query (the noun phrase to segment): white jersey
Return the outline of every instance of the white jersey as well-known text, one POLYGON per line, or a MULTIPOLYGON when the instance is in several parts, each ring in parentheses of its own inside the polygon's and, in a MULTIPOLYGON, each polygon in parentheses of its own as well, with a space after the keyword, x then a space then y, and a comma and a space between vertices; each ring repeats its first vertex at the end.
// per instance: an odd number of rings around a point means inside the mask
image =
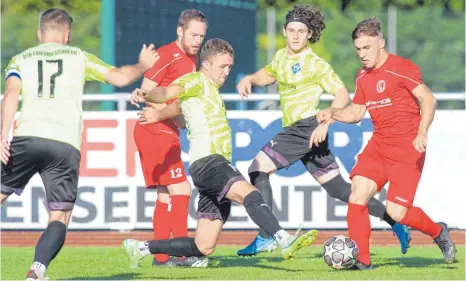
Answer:
POLYGON ((22 106, 16 129, 14 133, 15 136, 29 136, 45 138, 67 143, 80 150, 82 135, 82 100, 85 81, 97 81, 104 82, 104 76, 113 66, 106 64, 95 56, 75 47, 54 43, 45 43, 29 49, 12 58, 6 69, 6 79, 12 76, 16 76, 22 80, 22 106))

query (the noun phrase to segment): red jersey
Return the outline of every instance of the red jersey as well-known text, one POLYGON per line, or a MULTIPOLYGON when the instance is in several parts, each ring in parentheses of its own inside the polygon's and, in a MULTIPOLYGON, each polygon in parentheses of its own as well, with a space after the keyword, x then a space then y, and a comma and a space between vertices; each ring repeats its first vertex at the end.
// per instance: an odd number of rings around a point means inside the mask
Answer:
MULTIPOLYGON (((178 46, 175 41, 169 44, 161 46, 157 51, 160 57, 160 58, 144 75, 144 77, 157 83, 159 87, 167 87, 174 81, 184 75, 196 71, 198 62, 198 56, 189 56, 182 50, 178 46)), ((178 128, 172 120, 165 120, 154 124, 147 125, 151 131, 155 132, 162 131, 172 132, 179 134, 178 128)), ((175 100, 167 101, 168 104, 175 100)))
POLYGON ((407 141, 412 142, 417 134, 420 122, 420 109, 415 98, 412 93, 412 90, 423 83, 420 70, 415 64, 407 59, 389 53, 387 60, 379 69, 361 69, 357 76, 355 95, 353 99, 353 103, 362 105, 366 105, 372 120, 374 127, 373 139, 383 143, 390 143, 407 141))

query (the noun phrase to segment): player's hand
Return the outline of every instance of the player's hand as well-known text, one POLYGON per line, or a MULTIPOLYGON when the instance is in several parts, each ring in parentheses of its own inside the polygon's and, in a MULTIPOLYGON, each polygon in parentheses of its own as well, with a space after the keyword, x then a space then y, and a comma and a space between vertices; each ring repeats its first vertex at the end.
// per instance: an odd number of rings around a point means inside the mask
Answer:
POLYGON ((150 69, 159 59, 159 55, 155 50, 154 44, 150 44, 147 48, 145 44, 144 44, 141 50, 139 57, 139 64, 141 64, 145 69, 146 70, 150 69))
POLYGON ((180 115, 174 118, 173 119, 174 122, 177 127, 181 129, 185 129, 186 128, 186 124, 185 120, 184 115, 180 115))
POLYGON ((148 91, 144 89, 142 89, 136 88, 131 94, 130 99, 130 103, 138 108, 140 108, 140 105, 137 103, 145 102, 148 95, 148 91))
POLYGON ((237 90, 241 98, 243 99, 247 98, 250 93, 251 95, 252 87, 252 77, 250 76, 246 76, 241 80, 237 86, 237 90))
POLYGON ((8 141, 6 140, 2 140, 0 146, 0 156, 2 163, 6 165, 9 159, 10 155, 10 145, 8 141))
POLYGON ((319 124, 327 124, 330 122, 332 115, 332 110, 331 108, 327 108, 327 109, 319 111, 316 117, 319 124))
POLYGON ((315 145, 317 148, 319 145, 319 143, 321 143, 325 140, 327 136, 328 130, 329 125, 325 124, 319 124, 316 129, 315 129, 311 135, 309 143, 309 148, 311 148, 315 145))
POLYGON ((141 111, 137 113, 139 117, 139 123, 143 125, 156 123, 160 121, 160 115, 159 110, 156 109, 150 106, 148 107, 146 107, 141 111))
POLYGON ((414 140, 413 143, 414 148, 419 152, 422 153, 426 151, 427 141, 427 135, 423 134, 418 134, 414 140))

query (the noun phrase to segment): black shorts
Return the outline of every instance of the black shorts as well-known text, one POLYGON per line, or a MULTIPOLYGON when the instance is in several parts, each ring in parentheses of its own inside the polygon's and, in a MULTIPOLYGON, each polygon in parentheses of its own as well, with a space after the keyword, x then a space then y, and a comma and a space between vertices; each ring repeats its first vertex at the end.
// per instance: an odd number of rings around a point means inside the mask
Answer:
POLYGON ((219 219, 225 223, 227 220, 230 213, 231 201, 225 197, 227 193, 233 184, 239 181, 246 181, 239 171, 228 161, 222 155, 211 155, 195 161, 195 162, 190 165, 189 170, 194 184, 199 191, 199 198, 197 214, 198 214, 198 219, 203 218, 214 220, 219 219))
POLYGON ((1 164, 1 193, 7 195, 14 193, 20 195, 25 187, 33 176, 39 172, 45 187, 46 195, 49 210, 69 210, 73 209, 77 196, 78 178, 80 159, 80 151, 71 145, 63 142, 35 137, 22 136, 18 137, 14 137, 10 145, 10 157, 7 165, 1 164))
POLYGON ((317 121, 315 117, 310 117, 298 121, 291 125, 285 128, 271 139, 261 150, 268 155, 274 163, 278 169, 286 168, 300 159, 314 178, 318 178, 332 170, 338 169, 339 167, 329 149, 328 134, 324 142, 320 143, 318 147, 313 145, 312 149, 308 147, 311 135, 318 125, 317 121))

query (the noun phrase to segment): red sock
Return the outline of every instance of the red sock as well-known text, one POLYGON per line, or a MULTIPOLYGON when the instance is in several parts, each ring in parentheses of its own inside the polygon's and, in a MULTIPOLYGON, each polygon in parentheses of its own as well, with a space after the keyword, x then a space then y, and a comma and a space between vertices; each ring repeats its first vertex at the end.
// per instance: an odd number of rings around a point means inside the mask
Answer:
POLYGON ((170 197, 171 199, 171 206, 170 215, 171 227, 172 233, 174 238, 183 237, 188 237, 188 208, 190 196, 186 195, 174 195, 170 197))
POLYGON ((369 246, 369 242, 371 230, 371 227, 368 209, 367 205, 360 205, 348 203, 347 222, 348 226, 349 236, 357 245, 359 249, 358 260, 362 263, 366 265, 370 265, 371 263, 369 246))
POLYGON ((410 207, 404 217, 400 222, 400 224, 406 225, 413 228, 418 230, 430 236, 434 239, 441 233, 442 227, 431 220, 424 212, 421 208, 415 207, 410 207))
MULTIPOLYGON (((170 221, 168 209, 168 204, 162 202, 157 199, 153 217, 153 223, 154 239, 157 240, 165 239, 169 239, 170 235, 170 221)), ((157 261, 161 262, 165 262, 169 260, 169 256, 165 254, 155 254, 154 256, 157 261)))

